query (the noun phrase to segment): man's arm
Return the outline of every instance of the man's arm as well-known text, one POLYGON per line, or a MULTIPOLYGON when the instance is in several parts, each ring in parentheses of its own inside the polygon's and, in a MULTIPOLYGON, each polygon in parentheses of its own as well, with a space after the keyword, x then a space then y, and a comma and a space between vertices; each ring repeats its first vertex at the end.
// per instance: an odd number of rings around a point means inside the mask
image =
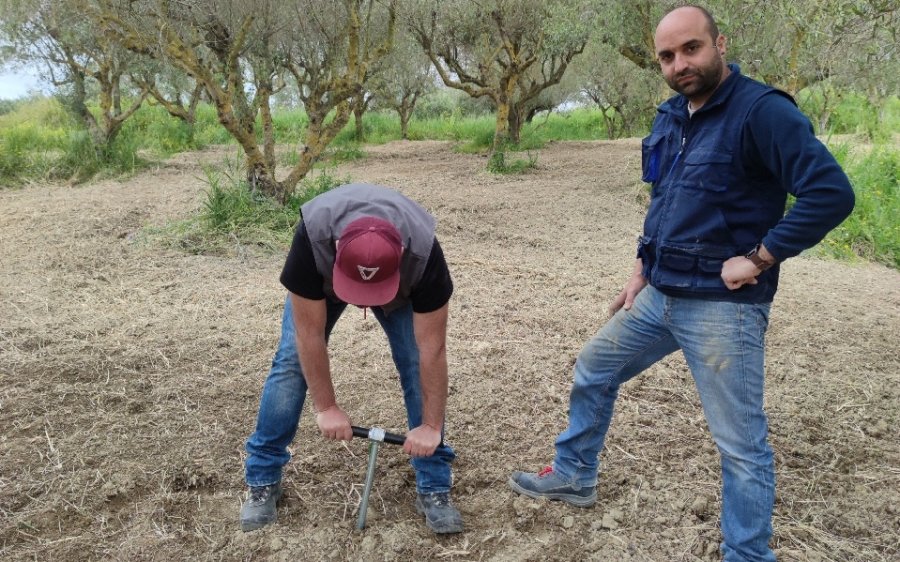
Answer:
POLYGON ((350 440, 352 436, 350 420, 337 404, 331 378, 325 331, 327 316, 326 299, 312 300, 290 293, 298 354, 308 388, 316 413, 317 424, 323 436, 330 439, 350 440))
POLYGON ((781 220, 760 240, 766 253, 762 258, 771 257, 772 262, 782 262, 817 244, 849 215, 854 207, 855 197, 849 180, 837 161, 824 144, 816 138, 809 119, 786 98, 780 95, 768 95, 761 100, 748 116, 743 138, 745 165, 751 168, 756 167, 765 168, 778 183, 783 190, 795 196, 794 204, 781 220))
POLYGON ((408 433, 403 449, 413 457, 431 456, 441 441, 441 432, 445 415, 448 391, 448 371, 446 351, 446 341, 449 304, 444 304, 440 309, 425 313, 414 313, 413 318, 414 332, 420 356, 420 384, 422 392, 422 424, 408 433))
MULTIPOLYGON (((785 97, 773 94, 764 97, 750 113, 744 133, 745 158, 749 167, 760 167, 768 170, 784 190, 794 195, 796 199, 790 210, 762 239, 757 253, 760 260, 769 266, 794 256, 818 243, 850 214, 854 206, 854 193, 847 177, 827 148, 816 138, 809 120, 785 97)), ((756 284, 756 278, 763 270, 744 256, 736 256, 723 263, 722 278, 728 288, 734 290, 745 284, 756 284)))

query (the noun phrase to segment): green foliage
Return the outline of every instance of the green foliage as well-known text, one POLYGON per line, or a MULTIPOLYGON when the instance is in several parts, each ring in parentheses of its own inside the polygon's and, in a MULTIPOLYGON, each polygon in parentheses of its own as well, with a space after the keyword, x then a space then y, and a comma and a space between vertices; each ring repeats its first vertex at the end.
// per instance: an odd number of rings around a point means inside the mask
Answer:
POLYGON ((112 174, 131 173, 145 163, 136 155, 139 148, 137 137, 121 134, 105 149, 97 150, 86 130, 82 130, 55 99, 42 98, 21 104, 16 111, 0 117, 0 185, 14 186, 33 181, 64 180, 82 181, 104 170, 112 174))
POLYGON ((34 144, 29 137, 30 130, 20 127, 4 128, 0 142, 0 185, 15 185, 21 178, 35 175, 35 168, 29 148, 34 144))
POLYGON ((489 172, 499 174, 516 174, 525 172, 536 167, 537 161, 537 156, 529 153, 527 159, 516 159, 512 161, 508 161, 506 157, 506 151, 502 148, 493 152, 490 157, 487 167, 489 172))
POLYGON ((16 109, 19 104, 20 103, 16 100, 1 99, 0 102, 0 116, 10 113, 16 109))
MULTIPOLYGON (((454 140, 463 141, 461 144, 457 145, 456 150, 462 153, 481 153, 490 149, 493 145, 494 133, 495 135, 493 119, 479 119, 465 124, 456 123, 456 132, 454 140)), ((438 129, 440 126, 440 122, 438 122, 438 129)))
POLYGON ((236 144, 236 142, 223 126, 219 125, 218 116, 214 107, 208 104, 199 104, 195 114, 195 123, 193 135, 194 144, 198 148, 214 145, 232 144, 236 144))
POLYGON ((882 99, 876 104, 863 95, 848 91, 837 92, 827 84, 818 84, 800 92, 796 98, 801 110, 815 122, 818 134, 860 134, 871 140, 880 142, 889 141, 894 133, 900 131, 900 97, 895 95, 882 99))
POLYGON ((447 89, 438 89, 424 96, 417 102, 415 115, 422 119, 431 119, 447 117, 453 113, 457 106, 456 100, 459 96, 447 89))
POLYGON ((577 108, 570 111, 562 112, 553 112, 544 116, 536 117, 532 122, 525 125, 521 134, 523 141, 528 137, 538 137, 544 141, 585 140, 599 140, 608 138, 605 127, 599 111, 593 108, 577 108))
POLYGON ((120 135, 129 139, 140 139, 140 147, 160 156, 167 156, 175 153, 202 148, 194 142, 194 127, 180 119, 174 118, 161 106, 145 105, 125 122, 120 135))
POLYGON ((894 268, 900 268, 900 150, 886 145, 881 145, 856 156, 845 145, 835 150, 835 154, 850 178, 856 197, 854 212, 838 227, 830 233, 820 245, 821 250, 827 254, 841 258, 861 257, 868 260, 879 262, 894 268))
MULTIPOLYGON (((399 119, 395 113, 388 111, 374 111, 370 110, 363 115, 363 126, 366 144, 381 144, 400 138, 399 119)), ((341 131, 332 143, 332 146, 358 145, 355 134, 355 124, 352 118, 346 127, 341 131)))
MULTIPOLYGON (((307 115, 302 109, 286 109, 273 113, 273 125, 276 139, 280 143, 298 143, 302 142, 304 134, 308 126, 309 122, 307 115)), ((262 121, 258 119, 257 130, 261 130, 262 126, 262 121)))
POLYGON ((485 98, 472 98, 467 94, 454 90, 443 88, 434 90, 421 98, 417 103, 415 114, 418 118, 425 119, 448 118, 455 113, 459 117, 480 117, 490 115, 493 110, 489 100, 485 98))
POLYGON ((365 158, 365 153, 358 143, 352 142, 345 145, 336 145, 332 144, 325 152, 323 160, 332 165, 337 165, 341 163, 357 161, 365 158))
POLYGON ((232 160, 227 160, 223 168, 204 168, 208 188, 206 200, 197 218, 181 223, 170 225, 165 232, 160 233, 163 239, 176 241, 176 245, 193 253, 218 254, 231 251, 236 247, 240 252, 252 247, 272 251, 280 251, 290 244, 295 226, 300 216, 300 207, 314 197, 338 186, 350 182, 350 178, 338 178, 328 170, 309 176, 300 183, 284 205, 252 189, 242 177, 239 163, 242 158, 238 155, 232 160))

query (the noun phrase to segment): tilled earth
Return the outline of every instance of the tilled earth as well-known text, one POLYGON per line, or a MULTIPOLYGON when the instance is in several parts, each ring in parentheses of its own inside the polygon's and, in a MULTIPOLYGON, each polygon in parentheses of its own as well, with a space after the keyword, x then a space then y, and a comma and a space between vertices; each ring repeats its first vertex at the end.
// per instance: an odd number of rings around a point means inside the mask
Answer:
MULTIPOLYGON (((708 433, 691 377, 680 354, 671 355, 623 388, 605 451, 597 506, 585 510, 514 496, 505 483, 512 469, 538 470, 552 459, 554 436, 565 427, 572 364, 582 345, 605 321, 607 305, 628 277, 646 200, 639 178, 639 142, 554 143, 537 152, 537 169, 517 176, 488 175, 483 157, 455 153, 446 142, 401 142, 366 148, 367 158, 338 167, 337 175, 396 187, 428 207, 439 220, 438 233, 454 275, 449 344, 451 384, 446 432, 456 452, 454 497, 466 520, 466 533, 442 539, 431 534, 415 511, 413 474, 401 450, 382 446, 365 532, 354 529, 366 462, 365 442, 334 443, 319 438, 310 412, 304 412, 284 481, 286 493, 277 524, 249 534, 238 531, 237 516, 243 496, 243 443, 253 428, 259 395, 276 343, 284 291, 277 281, 287 248, 232 247, 205 255, 177 239, 172 225, 195 214, 205 201, 202 165, 221 165, 234 148, 180 155, 126 180, 0 190, 0 554, 3 560, 716 560, 719 541, 720 478, 717 452, 708 433)), ((877 265, 800 257, 785 263, 768 335, 766 400, 778 473, 773 546, 782 561, 896 561, 900 556, 900 357, 900 272, 877 265)), ((386 342, 372 316, 350 308, 330 341, 338 398, 355 423, 403 431, 405 414, 386 342)))

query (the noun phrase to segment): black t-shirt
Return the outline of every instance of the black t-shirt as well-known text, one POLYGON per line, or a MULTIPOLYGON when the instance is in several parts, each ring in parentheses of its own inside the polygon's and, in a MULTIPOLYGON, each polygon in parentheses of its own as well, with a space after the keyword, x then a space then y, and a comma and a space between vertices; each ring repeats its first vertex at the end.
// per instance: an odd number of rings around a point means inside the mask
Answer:
MULTIPOLYGON (((281 283, 291 292, 307 299, 318 300, 326 298, 324 290, 324 279, 317 269, 310 240, 305 226, 302 221, 298 226, 280 278, 281 283)), ((449 270, 440 245, 436 237, 421 280, 412 290, 410 297, 413 311, 419 313, 432 312, 447 304, 453 291, 453 285, 449 270)))

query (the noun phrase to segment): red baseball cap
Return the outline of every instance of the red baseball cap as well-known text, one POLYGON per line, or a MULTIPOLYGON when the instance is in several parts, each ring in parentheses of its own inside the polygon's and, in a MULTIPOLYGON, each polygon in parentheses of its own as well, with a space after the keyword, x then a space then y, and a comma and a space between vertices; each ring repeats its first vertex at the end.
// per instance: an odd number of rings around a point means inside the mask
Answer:
POLYGON ((350 304, 361 306, 380 306, 388 303, 394 299, 399 289, 400 267, 403 248, 401 235, 394 225, 384 219, 368 216, 353 221, 346 226, 340 236, 333 271, 333 289, 338 298, 350 304))

